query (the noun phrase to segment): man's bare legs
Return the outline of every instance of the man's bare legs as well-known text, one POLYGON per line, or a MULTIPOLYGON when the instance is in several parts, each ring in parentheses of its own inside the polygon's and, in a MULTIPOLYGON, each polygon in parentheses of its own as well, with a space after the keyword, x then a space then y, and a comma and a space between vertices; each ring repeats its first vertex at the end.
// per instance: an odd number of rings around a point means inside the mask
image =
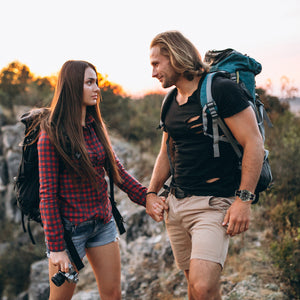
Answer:
POLYGON ((185 271, 185 275, 187 279, 188 283, 188 290, 189 300, 221 300, 220 290, 220 284, 221 268, 220 264, 209 261, 197 259, 192 259, 190 263, 190 269, 185 271))

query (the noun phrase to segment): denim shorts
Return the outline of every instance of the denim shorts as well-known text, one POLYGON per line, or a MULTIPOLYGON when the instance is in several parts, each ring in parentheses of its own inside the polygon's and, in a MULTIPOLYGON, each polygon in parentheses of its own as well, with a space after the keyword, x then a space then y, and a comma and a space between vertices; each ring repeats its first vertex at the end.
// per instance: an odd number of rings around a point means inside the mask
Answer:
MULTIPOLYGON (((85 256, 86 252, 86 248, 101 246, 105 245, 118 240, 119 238, 113 216, 108 223, 104 224, 102 220, 98 219, 85 221, 77 225, 72 224, 71 222, 66 219, 63 219, 65 230, 71 231, 72 240, 81 260, 85 256)), ((50 252, 47 246, 47 255, 49 258, 50 252)), ((66 250, 72 262, 68 249, 66 250)))

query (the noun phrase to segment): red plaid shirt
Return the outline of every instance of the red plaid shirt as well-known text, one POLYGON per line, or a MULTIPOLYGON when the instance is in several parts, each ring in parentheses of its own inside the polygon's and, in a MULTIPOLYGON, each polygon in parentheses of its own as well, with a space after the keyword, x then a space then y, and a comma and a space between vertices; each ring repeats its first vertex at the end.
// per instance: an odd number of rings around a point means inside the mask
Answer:
MULTIPOLYGON (((38 143, 39 163, 40 191, 40 209, 47 243, 49 250, 55 252, 65 250, 64 231, 62 221, 62 216, 76 225, 84 221, 96 218, 100 218, 106 223, 112 218, 112 210, 110 201, 108 195, 107 183, 105 179, 105 172, 104 168, 105 156, 105 152, 103 146, 98 139, 95 133, 92 123, 94 122, 92 117, 87 117, 86 127, 83 128, 86 145, 91 161, 98 173, 100 190, 98 191, 94 188, 90 182, 86 181, 76 184, 69 173, 66 168, 60 169, 58 157, 53 145, 45 131, 41 131, 38 143)), ((143 186, 127 172, 117 158, 116 158, 121 177, 123 181, 118 187, 124 191, 133 202, 145 206, 147 189, 143 186)))

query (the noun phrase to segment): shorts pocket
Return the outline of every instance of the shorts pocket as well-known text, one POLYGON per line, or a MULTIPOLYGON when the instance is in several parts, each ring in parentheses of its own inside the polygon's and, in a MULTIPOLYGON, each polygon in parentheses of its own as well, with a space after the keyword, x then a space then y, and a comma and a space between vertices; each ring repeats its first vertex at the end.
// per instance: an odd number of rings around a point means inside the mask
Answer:
POLYGON ((74 231, 76 226, 71 222, 67 219, 63 217, 62 219, 63 225, 65 230, 70 232, 73 233, 74 231))

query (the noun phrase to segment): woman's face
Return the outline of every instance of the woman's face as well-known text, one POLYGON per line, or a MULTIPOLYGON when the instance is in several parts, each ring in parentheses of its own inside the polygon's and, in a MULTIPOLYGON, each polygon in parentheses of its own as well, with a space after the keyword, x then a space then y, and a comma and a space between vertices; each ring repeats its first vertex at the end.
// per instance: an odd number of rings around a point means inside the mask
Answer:
POLYGON ((100 89, 98 86, 98 82, 96 73, 92 68, 88 67, 85 71, 84 79, 83 94, 83 100, 82 104, 85 106, 92 106, 97 104, 97 102, 99 95, 100 89))

